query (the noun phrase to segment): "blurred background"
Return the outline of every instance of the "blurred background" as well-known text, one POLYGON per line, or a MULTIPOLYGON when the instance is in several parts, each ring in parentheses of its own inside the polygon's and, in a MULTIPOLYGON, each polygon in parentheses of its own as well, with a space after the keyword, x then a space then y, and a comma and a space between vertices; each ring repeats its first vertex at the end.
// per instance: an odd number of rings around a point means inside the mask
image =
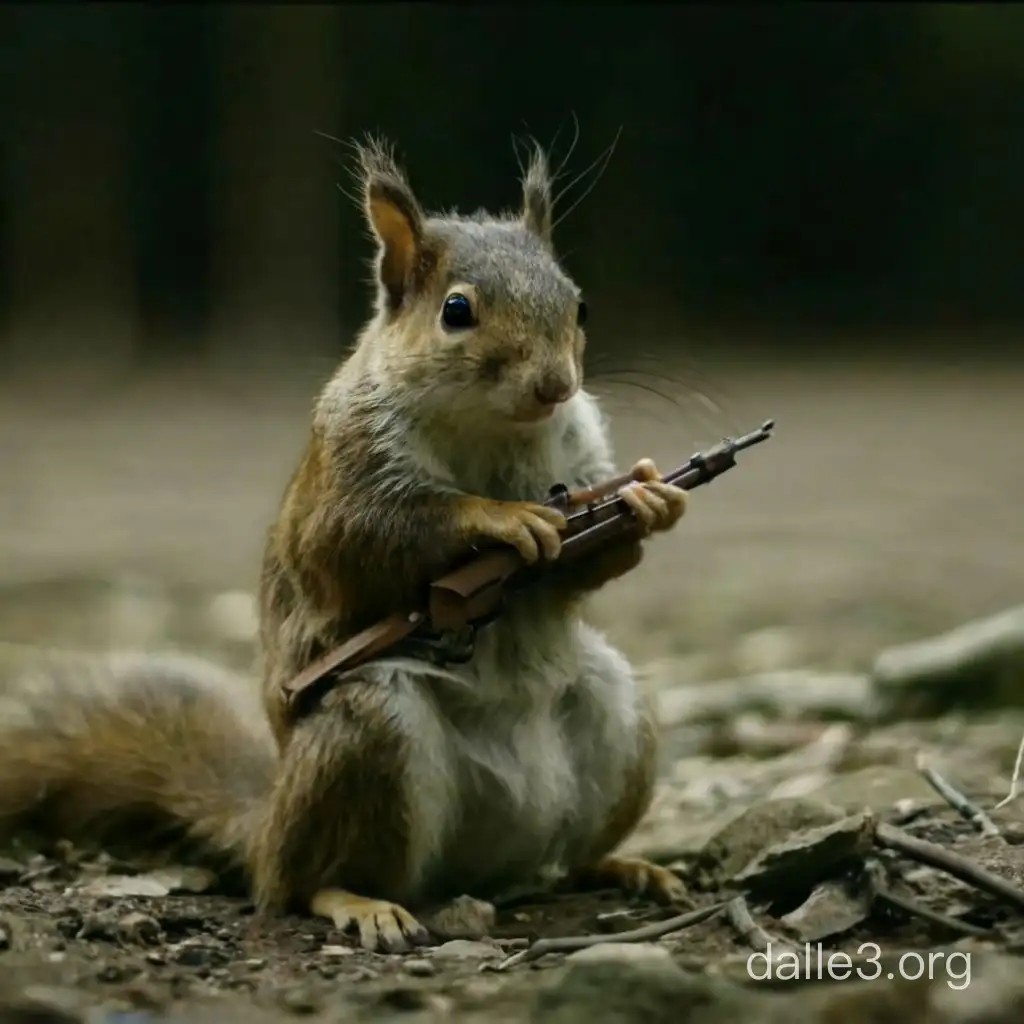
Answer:
POLYGON ((561 223, 557 246, 589 299, 595 389, 607 400, 623 462, 651 453, 666 467, 720 437, 777 417, 779 436, 693 502, 691 520, 601 606, 607 623, 638 653, 684 655, 749 632, 800 622, 818 658, 857 660, 878 640, 927 629, 1019 599, 1024 578, 1023 484, 1017 442, 1024 424, 1020 352, 1024 153, 1024 8, 1005 6, 827 4, 497 7, 430 4, 331 5, 116 5, 8 5, 0 9, 0 513, 0 637, 25 642, 233 643, 245 654, 262 536, 303 442, 311 400, 368 310, 368 247, 347 179, 345 140, 373 130, 392 138, 426 207, 501 208, 519 201, 513 137, 534 136, 566 161, 561 223))

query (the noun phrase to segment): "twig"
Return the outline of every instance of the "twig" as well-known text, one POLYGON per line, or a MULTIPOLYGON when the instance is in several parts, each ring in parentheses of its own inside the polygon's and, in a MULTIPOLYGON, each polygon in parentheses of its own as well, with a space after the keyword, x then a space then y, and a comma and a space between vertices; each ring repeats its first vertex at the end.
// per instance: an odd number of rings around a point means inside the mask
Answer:
POLYGON ((878 823, 875 830, 875 840, 878 845, 890 849, 918 862, 937 868, 977 888, 1004 899, 1019 909, 1024 910, 1024 891, 1009 882, 961 856, 939 845, 914 837, 890 825, 878 823))
POLYGON ((755 922, 743 897, 739 896, 731 900, 726 907, 726 917, 740 938, 756 951, 765 952, 773 946, 782 952, 797 953, 788 943, 773 937, 755 922))
POLYGON ((874 888, 872 895, 877 899, 901 910, 909 915, 920 917, 942 927, 954 932, 977 937, 988 936, 992 934, 991 930, 970 924, 930 909, 914 901, 883 888, 874 888))
POLYGON ((922 775, 943 799, 964 818, 974 825, 983 837, 1001 837, 1001 832, 986 812, 957 789, 952 784, 924 762, 923 756, 919 756, 917 766, 922 775))
POLYGON ((635 943, 658 939, 670 933, 701 923, 718 914, 728 905, 723 901, 713 905, 625 932, 588 936, 574 936, 539 939, 527 949, 515 954, 498 964, 496 969, 502 971, 526 962, 532 961, 550 953, 566 953, 613 942, 624 943, 635 943))
POLYGON ((999 810, 1017 798, 1019 790, 1019 784, 1022 772, 1022 765, 1024 765, 1024 735, 1022 737, 1017 753, 1011 781, 1010 792, 1005 798, 995 805, 994 810, 999 810))
POLYGON ((865 863, 864 873, 870 898, 894 906, 909 915, 915 915, 950 930, 971 936, 987 936, 992 934, 990 930, 971 925, 928 908, 890 890, 886 884, 887 874, 881 863, 875 858, 868 858, 865 863))

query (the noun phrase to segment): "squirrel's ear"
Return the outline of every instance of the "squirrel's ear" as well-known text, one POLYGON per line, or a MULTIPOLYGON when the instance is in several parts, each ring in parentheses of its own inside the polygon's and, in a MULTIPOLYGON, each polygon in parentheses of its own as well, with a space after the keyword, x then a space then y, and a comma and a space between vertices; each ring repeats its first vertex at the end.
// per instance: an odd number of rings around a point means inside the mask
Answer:
POLYGON ((423 238, 424 215, 404 175, 398 167, 388 146, 382 140, 370 140, 365 144, 357 144, 363 204, 367 221, 379 243, 377 266, 379 280, 392 312, 400 307, 410 289, 414 287, 424 265, 423 238))
POLYGON ((552 240, 553 201, 552 196, 552 186, 548 162, 545 154, 538 144, 534 150, 526 172, 522 180, 523 196, 522 220, 528 229, 550 246, 552 240))

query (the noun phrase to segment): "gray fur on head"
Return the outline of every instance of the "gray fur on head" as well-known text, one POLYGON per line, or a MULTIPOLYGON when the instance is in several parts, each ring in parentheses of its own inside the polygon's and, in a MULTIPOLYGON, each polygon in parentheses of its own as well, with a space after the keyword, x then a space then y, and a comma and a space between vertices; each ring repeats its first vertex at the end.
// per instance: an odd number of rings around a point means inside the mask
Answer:
POLYGON ((425 214, 386 140, 371 138, 355 145, 364 213, 378 243, 376 265, 379 290, 378 308, 388 317, 411 314, 417 298, 430 294, 431 301, 439 304, 449 281, 473 282, 487 298, 493 316, 501 308, 505 334, 514 340, 537 335, 552 337, 560 331, 568 308, 573 307, 579 291, 556 261, 552 243, 553 212, 552 185, 548 160, 542 148, 537 144, 521 178, 522 196, 520 209, 497 216, 484 211, 468 216, 452 213, 437 215, 425 214))
POLYGON ((548 160, 543 150, 538 143, 535 147, 525 174, 522 180, 523 196, 522 220, 529 230, 543 240, 549 248, 552 243, 553 219, 553 203, 551 179, 548 160))

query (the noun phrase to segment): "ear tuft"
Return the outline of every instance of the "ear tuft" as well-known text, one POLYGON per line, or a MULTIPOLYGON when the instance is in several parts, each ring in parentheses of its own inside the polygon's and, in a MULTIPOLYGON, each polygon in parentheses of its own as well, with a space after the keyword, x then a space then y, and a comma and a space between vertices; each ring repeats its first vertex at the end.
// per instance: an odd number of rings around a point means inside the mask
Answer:
POLYGON ((552 242, 553 205, 551 176, 547 156, 539 144, 535 145, 530 161, 522 181, 523 197, 522 220, 526 227, 549 246, 552 242))
POLYGON ((424 215, 406 178, 395 161, 392 148, 382 139, 370 137, 363 143, 355 143, 362 200, 367 222, 379 243, 377 266, 378 279, 391 311, 397 311, 415 285, 418 271, 422 265, 424 215))

